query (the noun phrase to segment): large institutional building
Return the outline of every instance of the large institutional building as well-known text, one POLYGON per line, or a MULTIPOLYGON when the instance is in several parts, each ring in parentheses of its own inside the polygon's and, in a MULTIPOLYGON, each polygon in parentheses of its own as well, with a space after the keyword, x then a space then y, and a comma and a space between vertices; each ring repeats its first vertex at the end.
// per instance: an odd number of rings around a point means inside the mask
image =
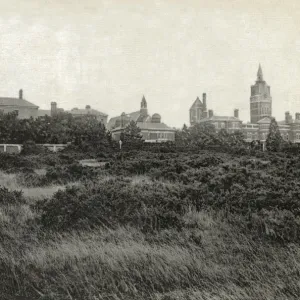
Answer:
MULTIPOLYGON (((221 129, 225 129, 229 132, 240 130, 244 133, 245 140, 249 142, 259 140, 263 142, 266 140, 269 130, 270 123, 272 118, 272 100, 270 87, 263 78, 263 73, 260 64, 257 74, 257 79, 254 85, 251 86, 250 103, 250 122, 245 124, 239 118, 239 113, 238 108, 234 110, 233 116, 215 116, 212 110, 207 110, 206 94, 203 94, 203 98, 202 103, 198 97, 190 108, 190 123, 192 127, 195 123, 207 122, 212 123, 215 127, 217 131, 221 129)), ((300 113, 295 113, 295 119, 291 116, 289 112, 285 112, 285 120, 277 122, 282 136, 284 140, 293 142, 294 143, 300 143, 300 113)))
POLYGON ((36 118, 38 115, 38 111, 39 107, 23 98, 23 89, 19 90, 19 96, 17 97, 0 97, 0 113, 5 114, 9 113, 14 112, 18 115, 18 118, 23 119, 29 118, 31 117, 36 118))
POLYGON ((131 121, 135 121, 137 125, 141 130, 142 138, 147 142, 154 142, 175 141, 175 129, 168 126, 161 121, 161 117, 158 113, 154 113, 151 117, 148 112, 146 98, 143 96, 141 103, 140 110, 127 114, 123 113, 119 116, 111 118, 107 125, 107 129, 111 131, 112 136, 115 140, 119 140, 121 133, 124 129, 131 121))

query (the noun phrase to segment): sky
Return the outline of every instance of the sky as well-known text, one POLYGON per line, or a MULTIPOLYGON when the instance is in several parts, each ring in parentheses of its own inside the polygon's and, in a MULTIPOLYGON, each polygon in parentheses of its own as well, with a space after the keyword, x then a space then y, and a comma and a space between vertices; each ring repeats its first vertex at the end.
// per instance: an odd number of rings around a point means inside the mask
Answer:
POLYGON ((146 97, 150 114, 160 113, 163 122, 172 127, 181 127, 184 123, 189 124, 189 108, 197 97, 207 93, 207 106, 217 115, 232 115, 235 108, 239 109, 241 119, 245 122, 250 121, 250 86, 254 84, 259 63, 262 67, 264 78, 271 89, 273 100, 273 115, 279 120, 284 119, 284 111, 290 111, 293 115, 300 110, 300 0, 294 0, 208 0, 104 0, 0 0, 0 96, 14 97, 18 95, 18 90, 22 88, 26 99, 44 109, 49 109, 51 101, 56 101, 61 108, 68 109, 75 107, 82 108, 88 105, 107 114, 111 117, 139 110, 142 96, 146 97))

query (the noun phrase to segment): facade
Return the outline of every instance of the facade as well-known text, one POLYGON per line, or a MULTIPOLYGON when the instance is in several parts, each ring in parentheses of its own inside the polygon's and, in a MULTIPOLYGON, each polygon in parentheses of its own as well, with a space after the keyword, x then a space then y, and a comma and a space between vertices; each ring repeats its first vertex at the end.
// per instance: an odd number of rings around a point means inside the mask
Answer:
POLYGON ((213 114, 215 113, 211 109, 207 111, 206 93, 203 93, 202 103, 198 97, 193 104, 190 109, 190 122, 191 126, 192 126, 198 123, 209 123, 214 125, 217 131, 224 129, 231 133, 238 130, 242 130, 242 122, 239 118, 239 110, 237 109, 234 110, 233 116, 218 116, 213 114))
MULTIPOLYGON (((245 139, 247 142, 258 141, 265 142, 267 138, 272 117, 272 99, 270 91, 270 86, 266 84, 266 81, 264 80, 261 65, 258 66, 257 79, 254 85, 251 86, 250 103, 250 118, 251 122, 244 124, 242 122, 239 118, 239 112, 236 108, 234 111, 234 116, 215 116, 212 110, 208 110, 208 116, 204 118, 206 110, 206 93, 202 103, 197 97, 190 110, 190 122, 191 126, 197 123, 206 122, 213 124, 217 130, 224 129, 231 133, 240 129, 244 134, 245 139)), ((296 113, 294 118, 286 111, 284 120, 277 122, 282 137, 285 141, 289 141, 295 143, 300 143, 300 113, 296 113)))
MULTIPOLYGON (((259 64, 259 67, 257 75, 257 79, 255 85, 251 86, 250 109, 250 116, 251 122, 247 124, 243 124, 242 129, 246 141, 251 142, 257 140, 264 142, 266 141, 269 132, 269 128, 272 117, 272 98, 270 92, 270 86, 268 86, 264 80, 261 66, 259 64)), ((289 112, 286 112, 284 120, 277 122, 282 137, 285 141, 289 141, 293 143, 300 143, 300 113, 295 113, 295 119, 291 116, 289 112)))
POLYGON ((251 86, 250 109, 250 117, 251 123, 255 124, 257 122, 265 117, 271 117, 272 113, 272 98, 270 92, 270 86, 267 85, 263 78, 263 74, 262 69, 260 64, 259 67, 257 74, 257 79, 255 84, 251 86))
POLYGON ((120 136, 124 129, 131 121, 136 121, 137 125, 141 130, 141 133, 145 142, 156 142, 175 141, 175 129, 167 126, 167 125, 161 122, 161 116, 156 113, 151 116, 148 114, 147 103, 145 97, 143 96, 141 104, 140 110, 129 114, 123 113, 119 116, 110 119, 108 123, 107 128, 111 131, 113 139, 118 140, 120 139, 120 136))
POLYGON ((38 115, 38 109, 39 107, 28 101, 23 98, 23 91, 22 88, 19 92, 19 96, 18 98, 10 97, 0 97, 0 112, 3 114, 11 113, 12 112, 16 112, 18 116, 18 118, 23 119, 29 118, 31 117, 36 118, 38 115))
POLYGON ((202 103, 198 96, 197 97, 190 109, 189 114, 190 112, 190 124, 193 125, 197 123, 201 120, 207 117, 206 95, 206 93, 203 93, 202 98, 202 103))

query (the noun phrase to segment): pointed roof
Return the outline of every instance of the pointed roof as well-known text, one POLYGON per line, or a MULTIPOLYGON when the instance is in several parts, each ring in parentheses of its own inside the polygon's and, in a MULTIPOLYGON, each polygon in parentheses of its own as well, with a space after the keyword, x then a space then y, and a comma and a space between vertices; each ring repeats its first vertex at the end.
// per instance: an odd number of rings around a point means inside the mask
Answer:
POLYGON ((272 117, 267 116, 263 118, 258 121, 257 124, 267 124, 271 123, 271 121, 272 117))
POLYGON ((143 95, 141 103, 141 108, 147 108, 147 103, 144 95, 143 95))
POLYGON ((257 81, 263 81, 263 74, 261 66, 261 64, 259 64, 259 66, 257 74, 257 81))
POLYGON ((199 98, 198 95, 196 99, 197 100, 195 100, 190 109, 193 109, 195 107, 203 106, 203 104, 199 98))

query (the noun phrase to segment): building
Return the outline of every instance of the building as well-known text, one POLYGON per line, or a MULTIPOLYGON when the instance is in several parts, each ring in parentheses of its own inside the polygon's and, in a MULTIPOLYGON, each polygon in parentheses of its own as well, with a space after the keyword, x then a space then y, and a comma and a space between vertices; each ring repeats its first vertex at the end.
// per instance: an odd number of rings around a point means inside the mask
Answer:
POLYGON ((207 114, 206 93, 203 93, 202 103, 198 96, 190 109, 190 122, 191 126, 192 126, 198 123, 209 123, 214 125, 217 131, 224 129, 231 133, 238 130, 242 130, 242 122, 239 118, 239 110, 237 109, 234 110, 233 116, 222 116, 214 115, 213 110, 209 109, 207 114))
POLYGON ((190 124, 193 125, 197 123, 201 120, 207 117, 206 95, 206 94, 207 93, 203 93, 202 98, 202 103, 198 96, 192 105, 189 112, 190 112, 190 124))
POLYGON ((111 118, 108 123, 107 128, 112 132, 112 136, 115 140, 119 140, 121 134, 126 126, 132 121, 136 122, 137 126, 141 129, 141 133, 145 142, 156 142, 175 141, 175 129, 167 126, 167 125, 161 122, 161 117, 157 112, 151 116, 148 114, 147 103, 145 97, 143 96, 141 104, 140 110, 129 114, 123 113, 119 116, 111 118))
POLYGON ((92 109, 90 105, 86 105, 85 109, 74 108, 69 111, 65 111, 64 109, 58 107, 56 102, 51 102, 51 109, 49 110, 39 110, 38 115, 39 116, 43 116, 47 115, 49 116, 53 116, 59 113, 63 112, 72 114, 74 117, 91 116, 95 117, 98 121, 101 121, 106 126, 107 122, 108 115, 97 110, 93 109, 92 109))
MULTIPOLYGON (((265 142, 267 138, 272 117, 272 99, 270 91, 270 86, 267 85, 263 78, 263 74, 262 69, 260 64, 257 73, 257 79, 255 85, 251 86, 250 107, 250 117, 251 123, 243 124, 242 129, 244 133, 246 141, 251 142, 256 140, 260 140, 261 142, 265 142)), ((289 112, 285 112, 285 116, 284 120, 277 122, 282 137, 285 141, 289 141, 295 143, 300 143, 300 113, 295 113, 295 119, 291 116, 289 112)))
POLYGON ((18 116, 18 118, 23 119, 29 118, 31 117, 36 118, 38 115, 38 111, 39 107, 23 98, 23 89, 19 90, 19 97, 0 97, 0 112, 3 114, 11 113, 12 112, 16 112, 18 116))
MULTIPOLYGON (((260 141, 264 144, 267 138, 269 132, 269 128, 272 118, 272 100, 270 88, 264 79, 261 65, 259 65, 256 82, 251 86, 250 93, 250 122, 243 124, 239 117, 239 110, 235 108, 233 116, 215 116, 212 110, 208 110, 208 114, 205 118, 207 107, 206 98, 206 94, 203 94, 203 101, 201 102, 198 97, 190 109, 190 122, 191 126, 197 123, 206 122, 213 124, 217 130, 224 129, 231 133, 235 131, 240 130, 244 133, 245 141, 249 142, 256 141, 260 141)), ((300 143, 300 113, 296 113, 294 120, 289 112, 285 112, 285 119, 277 122, 281 135, 284 140, 296 143, 300 143)))
POLYGON ((267 85, 263 78, 263 74, 262 69, 260 64, 259 67, 257 74, 257 79, 255 84, 251 86, 250 109, 250 122, 254 124, 265 117, 271 117, 272 113, 272 98, 270 92, 270 86, 267 85))

